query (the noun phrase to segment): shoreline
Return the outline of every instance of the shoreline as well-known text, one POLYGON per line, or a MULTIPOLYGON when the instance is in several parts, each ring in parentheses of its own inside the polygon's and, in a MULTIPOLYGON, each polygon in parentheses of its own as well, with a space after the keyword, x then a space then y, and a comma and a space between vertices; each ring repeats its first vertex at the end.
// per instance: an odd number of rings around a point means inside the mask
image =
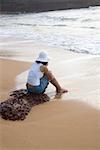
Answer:
MULTIPOLYGON (((70 93, 63 95, 62 100, 70 99, 72 100, 77 99, 79 102, 80 100, 90 104, 90 105, 94 105, 94 107, 100 108, 99 99, 100 98, 99 93, 100 89, 99 86, 99 82, 100 74, 99 76, 100 68, 99 70, 100 61, 99 63, 100 56, 82 55, 72 53, 68 52, 65 57, 65 53, 63 56, 64 59, 62 61, 60 58, 61 53, 55 53, 58 51, 56 51, 51 54, 54 54, 53 63, 52 61, 49 65, 50 70, 53 70, 54 74, 62 85, 63 86, 68 88, 70 93), (55 59, 55 55, 57 55, 58 59, 54 60, 55 59), (86 85, 84 84, 88 82, 88 84, 86 85), (90 99, 94 97, 96 99, 90 99), (60 68, 60 70, 58 69, 56 68, 60 68), (61 67, 62 65, 63 67, 63 68, 61 67), (76 84, 79 83, 79 85, 76 84), (91 93, 91 95, 88 94, 91 93), (56 62, 57 64, 54 63, 56 62), (91 65, 92 62, 92 67, 91 65), (81 93, 76 93, 79 92, 81 93), (66 69, 67 67, 67 71, 66 69), (96 102, 97 100, 97 104, 96 102)), ((22 88, 26 88, 25 86, 27 78, 28 73, 28 69, 29 69, 34 59, 29 61, 21 60, 16 58, 16 56, 15 54, 15 58, 9 59, 11 58, 0 58, 0 73, 1 71, 0 88, 1 93, 0 96, 2 100, 3 97, 6 98, 11 90, 14 90, 22 88), (15 69, 16 67, 16 71, 15 69), (13 73, 12 71, 13 69, 13 73)), ((50 94, 50 96, 54 95, 55 91, 54 87, 50 84, 49 88, 47 90, 47 94, 50 94)))

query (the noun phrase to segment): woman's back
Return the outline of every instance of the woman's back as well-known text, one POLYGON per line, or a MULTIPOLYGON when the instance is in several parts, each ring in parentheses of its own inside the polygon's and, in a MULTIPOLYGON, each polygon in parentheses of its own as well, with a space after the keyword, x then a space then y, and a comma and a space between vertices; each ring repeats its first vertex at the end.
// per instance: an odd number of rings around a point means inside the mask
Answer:
POLYGON ((44 64, 34 62, 31 67, 29 71, 27 82, 28 83, 34 86, 38 86, 40 84, 40 80, 43 76, 43 72, 40 71, 40 67, 44 64))

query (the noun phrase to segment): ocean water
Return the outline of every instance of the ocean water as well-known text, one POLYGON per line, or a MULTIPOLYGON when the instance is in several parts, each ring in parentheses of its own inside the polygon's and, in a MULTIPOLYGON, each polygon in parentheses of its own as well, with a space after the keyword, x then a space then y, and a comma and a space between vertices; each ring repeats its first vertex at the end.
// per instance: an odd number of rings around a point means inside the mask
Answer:
POLYGON ((49 46, 57 47, 65 49, 67 51, 72 51, 80 53, 89 53, 95 55, 100 55, 100 7, 90 7, 90 8, 66 10, 53 11, 49 12, 36 13, 16 14, 0 14, 0 36, 1 38, 8 37, 20 38, 24 40, 30 40, 37 43, 42 43, 49 46))

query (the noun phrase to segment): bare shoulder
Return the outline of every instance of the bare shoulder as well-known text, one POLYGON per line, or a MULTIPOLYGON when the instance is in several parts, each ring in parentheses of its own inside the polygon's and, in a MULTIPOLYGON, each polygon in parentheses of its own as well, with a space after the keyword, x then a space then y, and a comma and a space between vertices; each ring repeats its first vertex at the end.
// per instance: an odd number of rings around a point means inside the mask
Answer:
POLYGON ((45 72, 44 73, 48 72, 48 67, 44 65, 40 66, 40 68, 41 72, 45 72))

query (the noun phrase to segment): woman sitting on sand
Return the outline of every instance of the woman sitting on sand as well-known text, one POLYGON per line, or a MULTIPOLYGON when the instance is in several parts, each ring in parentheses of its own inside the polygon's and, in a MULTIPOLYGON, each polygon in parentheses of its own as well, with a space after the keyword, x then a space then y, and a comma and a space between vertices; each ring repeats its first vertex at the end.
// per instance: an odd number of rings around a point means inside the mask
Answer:
POLYGON ((45 52, 40 52, 38 57, 34 63, 32 65, 29 71, 27 82, 26 86, 28 91, 28 92, 37 94, 44 93, 49 83, 49 82, 55 86, 56 90, 56 94, 61 94, 67 92, 69 92, 65 89, 61 88, 60 84, 58 82, 52 73, 49 71, 47 65, 48 67, 49 58, 48 54, 45 52))

